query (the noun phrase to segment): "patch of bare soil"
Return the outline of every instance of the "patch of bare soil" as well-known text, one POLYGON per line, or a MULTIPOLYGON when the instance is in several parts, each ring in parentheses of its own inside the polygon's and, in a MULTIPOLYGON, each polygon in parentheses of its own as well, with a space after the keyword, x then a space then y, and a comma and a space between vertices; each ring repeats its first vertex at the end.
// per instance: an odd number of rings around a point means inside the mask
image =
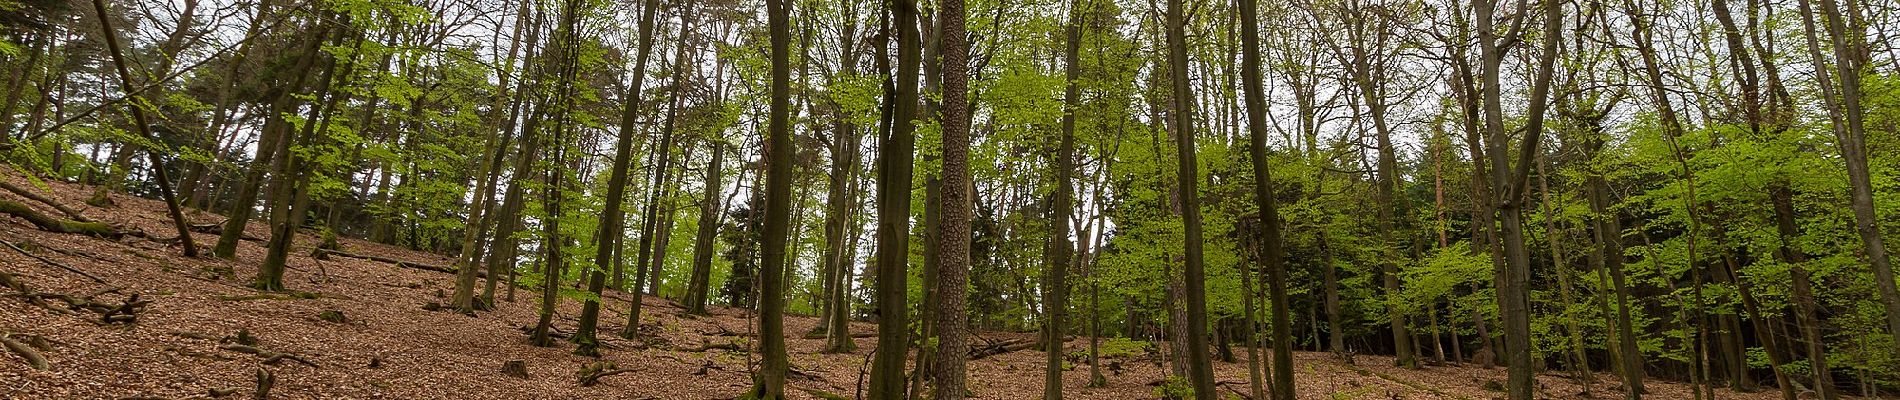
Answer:
MULTIPOLYGON (((261 242, 244 241, 235 260, 181 258, 160 202, 117 195, 108 209, 84 205, 93 188, 57 182, 41 189, 8 172, 0 178, 40 193, 121 230, 150 232, 114 240, 42 231, 18 218, 0 216, 0 239, 20 249, 0 248, 0 270, 14 285, 0 285, 0 334, 9 350, 0 356, 0 399, 250 398, 264 381, 273 399, 727 399, 747 389, 755 362, 749 311, 726 308, 707 316, 689 316, 668 300, 646 297, 646 339, 631 342, 614 336, 624 325, 628 295, 608 293, 603 318, 603 358, 573 356, 571 343, 548 348, 530 346, 521 328, 535 324, 538 294, 529 287, 477 317, 423 309, 453 289, 450 274, 361 258, 309 258, 318 237, 299 236, 286 283, 294 292, 262 293, 246 287, 265 254, 261 242), (581 384, 591 366, 593 383, 581 384)), ((1349 366, 1324 353, 1299 353, 1296 362, 1301 398, 1452 399, 1502 398, 1501 393, 1484 389, 1487 382, 1504 380, 1504 370, 1449 366, 1410 370, 1391 367, 1391 358, 1362 356, 1349 366)), ((817 324, 816 318, 793 316, 786 320, 793 368, 791 398, 815 398, 818 392, 856 398, 875 338, 857 337, 857 353, 822 354, 823 340, 803 337, 817 324)), ((978 399, 1022 399, 1039 397, 1044 354, 1030 347, 996 354, 970 363, 971 388, 978 399)), ((1153 353, 1104 361, 1109 386, 1088 388, 1086 363, 1065 375, 1065 391, 1074 399, 1154 399, 1152 384, 1163 379, 1167 369, 1153 353)), ((343 238, 344 251, 413 263, 448 267, 449 257, 343 238)), ((1539 377, 1541 398, 1585 398, 1579 385, 1563 375, 1539 377)), ((1247 392, 1245 362, 1216 365, 1224 396, 1247 392)), ((580 304, 568 299, 559 306, 557 333, 572 333, 580 304)), ((1684 385, 1652 383, 1655 398, 1688 398, 1684 385)), ((1034 339, 1031 334, 987 333, 979 345, 1034 339)), ((0 196, 54 216, 59 211, 7 192, 0 196)), ((1606 374, 1596 386, 1595 397, 1619 397, 1606 374)), ((216 224, 222 217, 201 212, 189 214, 192 224, 216 224)), ((1773 393, 1741 394, 1721 392, 1720 399, 1771 398, 1773 393)), ((247 236, 268 237, 267 226, 251 223, 247 236)), ((864 336, 875 330, 870 324, 854 323, 852 332, 864 336)), ((217 235, 194 234, 197 243, 208 248, 217 235)), ((1068 351, 1081 351, 1086 340, 1069 341, 1068 351)))

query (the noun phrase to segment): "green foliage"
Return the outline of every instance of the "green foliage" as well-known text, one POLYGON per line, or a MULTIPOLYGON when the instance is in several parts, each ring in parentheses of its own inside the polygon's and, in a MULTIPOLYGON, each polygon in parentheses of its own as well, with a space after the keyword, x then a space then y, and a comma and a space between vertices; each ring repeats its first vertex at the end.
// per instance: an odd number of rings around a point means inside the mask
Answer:
POLYGON ((1187 378, 1178 376, 1170 376, 1152 390, 1153 394, 1161 399, 1174 400, 1190 399, 1195 397, 1195 393, 1193 385, 1189 382, 1187 378))

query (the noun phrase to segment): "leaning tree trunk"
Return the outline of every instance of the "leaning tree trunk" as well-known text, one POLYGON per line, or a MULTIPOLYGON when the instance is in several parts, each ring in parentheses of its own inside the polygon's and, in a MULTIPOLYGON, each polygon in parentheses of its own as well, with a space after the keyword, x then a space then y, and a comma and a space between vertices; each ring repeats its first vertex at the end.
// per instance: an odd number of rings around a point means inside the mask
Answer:
POLYGON ((641 103, 647 62, 653 46, 654 21, 659 12, 656 1, 649 0, 641 11, 638 29, 640 42, 633 68, 633 77, 629 87, 618 133, 599 229, 595 238, 595 267, 588 278, 587 289, 592 295, 583 305, 576 332, 570 339, 578 345, 574 353, 582 355, 598 355, 598 340, 596 334, 601 304, 598 300, 604 289, 608 273, 614 266, 616 244, 622 235, 624 221, 622 204, 625 200, 629 165, 631 161, 632 143, 635 139, 637 110, 641 103))
MULTIPOLYGON (((94 9, 99 19, 108 50, 120 79, 121 87, 134 100, 126 103, 133 117, 141 138, 147 141, 157 142, 158 138, 154 135, 144 109, 139 105, 145 102, 137 99, 138 95, 133 85, 133 78, 119 44, 117 33, 112 26, 104 0, 93 0, 94 9)), ((167 205, 168 213, 183 248, 182 254, 189 258, 197 258, 198 252, 171 186, 163 156, 155 151, 148 151, 149 159, 161 198, 167 205)))

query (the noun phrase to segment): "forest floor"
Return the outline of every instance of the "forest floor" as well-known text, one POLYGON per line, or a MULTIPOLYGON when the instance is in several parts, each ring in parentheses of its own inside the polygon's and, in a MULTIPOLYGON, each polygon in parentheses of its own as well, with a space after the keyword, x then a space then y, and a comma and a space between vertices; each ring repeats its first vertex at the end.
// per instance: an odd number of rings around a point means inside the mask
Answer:
MULTIPOLYGON (((643 318, 650 338, 638 343, 614 337, 626 320, 627 294, 608 293, 603 315, 604 357, 572 356, 572 343, 546 348, 530 346, 522 329, 535 324, 538 292, 526 288, 491 311, 472 316, 424 309, 452 289, 451 274, 355 258, 310 258, 318 238, 306 232, 298 238, 285 284, 294 292, 262 293, 246 287, 266 253, 261 241, 245 240, 235 260, 181 257, 180 248, 161 239, 173 237, 162 202, 116 195, 114 207, 85 206, 92 187, 54 182, 40 189, 9 170, 0 179, 49 196, 89 217, 129 231, 150 232, 114 240, 41 231, 20 218, 0 215, 0 239, 20 250, 0 248, 0 270, 35 294, 62 294, 106 310, 147 301, 134 322, 106 324, 98 311, 72 310, 58 296, 26 296, 16 288, 0 288, 0 336, 44 356, 51 369, 37 370, 15 352, 0 354, 0 399, 250 398, 263 370, 273 378, 272 398, 295 399, 730 399, 750 386, 749 319, 745 309, 716 309, 710 316, 687 316, 677 304, 648 295, 643 318), (600 360, 631 371, 600 378, 596 385, 581 386, 577 373, 600 360), (504 375, 503 363, 520 360, 527 377, 504 375), (238 332, 248 332, 250 346, 236 345, 238 332), (55 263, 98 277, 100 283, 55 263)), ((1496 383, 1505 380, 1505 369, 1437 365, 1414 371, 1393 367, 1390 357, 1360 356, 1350 365, 1327 353, 1299 352, 1295 359, 1301 399, 1502 399, 1496 383)), ((788 316, 792 398, 818 398, 818 392, 855 397, 876 338, 857 338, 858 352, 822 355, 824 340, 801 337, 818 322, 814 317, 788 316)), ((1168 373, 1159 355, 1151 352, 1102 361, 1109 386, 1089 389, 1086 363, 1065 374, 1065 391, 1071 399, 1155 399, 1154 388, 1168 373)), ((1027 348, 970 362, 970 388, 977 399, 1032 399, 1040 396, 1045 353, 1027 348)), ((1590 393, 1567 374, 1552 372, 1539 375, 1539 398, 1621 398, 1612 376, 1602 374, 1590 393)), ((446 256, 343 238, 344 251, 430 265, 452 265, 446 256)), ((1223 397, 1246 397, 1248 379, 1244 351, 1237 362, 1215 364, 1223 397)), ((1652 398, 1691 399, 1687 385, 1651 381, 1652 398)), ((567 299, 559 308, 556 332, 573 332, 580 304, 567 299)), ((1030 341, 1034 334, 985 332, 976 344, 1030 341)), ((0 196, 54 216, 55 209, 2 191, 0 196)), ((1771 399, 1777 394, 1722 392, 1718 399, 1771 399)), ((222 216, 190 211, 192 224, 218 224, 222 216)), ((249 238, 269 236, 261 221, 248 225, 249 238)), ((192 238, 207 250, 218 236, 199 233, 192 238)), ((872 324, 855 322, 851 329, 860 336, 875 331, 872 324)), ((1085 339, 1068 342, 1069 352, 1086 348, 1085 339)))

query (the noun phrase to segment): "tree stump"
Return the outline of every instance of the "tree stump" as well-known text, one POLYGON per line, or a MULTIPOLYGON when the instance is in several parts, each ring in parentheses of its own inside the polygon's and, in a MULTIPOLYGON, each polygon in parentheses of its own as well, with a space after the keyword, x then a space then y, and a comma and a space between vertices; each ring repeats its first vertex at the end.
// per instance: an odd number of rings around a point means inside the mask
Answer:
POLYGON ((504 375, 524 379, 530 378, 525 367, 525 362, 522 360, 510 360, 503 363, 501 371, 504 375))
POLYGON ((341 324, 347 322, 347 318, 338 310, 327 310, 322 312, 318 315, 318 319, 328 322, 341 324))

